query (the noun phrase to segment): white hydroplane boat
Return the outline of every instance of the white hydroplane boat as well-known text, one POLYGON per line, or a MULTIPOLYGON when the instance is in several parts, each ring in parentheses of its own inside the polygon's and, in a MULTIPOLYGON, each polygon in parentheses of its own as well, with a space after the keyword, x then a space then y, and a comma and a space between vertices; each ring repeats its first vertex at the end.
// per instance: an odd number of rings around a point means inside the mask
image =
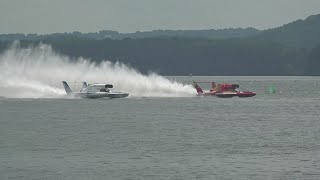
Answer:
POLYGON ((81 90, 80 91, 80 92, 73 92, 66 81, 62 81, 64 88, 67 94, 70 95, 77 97, 86 98, 102 98, 106 97, 111 98, 121 98, 126 97, 129 95, 128 93, 118 92, 111 91, 109 88, 113 88, 113 85, 109 84, 97 84, 99 83, 89 84, 89 85, 85 82, 83 82, 83 85, 81 90))

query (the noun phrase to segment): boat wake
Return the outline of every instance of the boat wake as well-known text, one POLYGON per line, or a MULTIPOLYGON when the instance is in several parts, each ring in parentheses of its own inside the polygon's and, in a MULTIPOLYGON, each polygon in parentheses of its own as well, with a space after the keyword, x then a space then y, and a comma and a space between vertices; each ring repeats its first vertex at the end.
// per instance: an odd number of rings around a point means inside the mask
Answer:
POLYGON ((68 57, 54 52, 49 45, 40 44, 36 47, 21 48, 18 43, 14 43, 10 48, 0 55, 0 96, 8 98, 62 98, 66 96, 61 82, 62 80, 71 81, 86 81, 90 83, 106 83, 113 84, 116 90, 130 93, 130 97, 186 97, 194 95, 194 91, 191 85, 187 85, 174 81, 169 80, 162 76, 155 74, 144 75, 136 70, 121 63, 112 63, 109 61, 103 61, 100 63, 95 63, 85 58, 71 59, 68 57))

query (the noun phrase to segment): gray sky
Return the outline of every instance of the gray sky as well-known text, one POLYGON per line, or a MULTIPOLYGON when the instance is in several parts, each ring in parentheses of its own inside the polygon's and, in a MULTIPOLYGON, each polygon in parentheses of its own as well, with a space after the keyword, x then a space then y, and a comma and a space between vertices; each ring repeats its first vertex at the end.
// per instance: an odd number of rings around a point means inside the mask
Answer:
POLYGON ((298 19, 304 19, 310 15, 316 14, 320 14, 320 0, 0 0, 0 33, 38 33, 43 34, 57 32, 71 32, 75 31, 86 32, 96 32, 102 30, 114 30, 122 32, 128 32, 143 31, 161 29, 213 29, 247 27, 252 27, 260 29, 264 29, 276 27, 298 19))

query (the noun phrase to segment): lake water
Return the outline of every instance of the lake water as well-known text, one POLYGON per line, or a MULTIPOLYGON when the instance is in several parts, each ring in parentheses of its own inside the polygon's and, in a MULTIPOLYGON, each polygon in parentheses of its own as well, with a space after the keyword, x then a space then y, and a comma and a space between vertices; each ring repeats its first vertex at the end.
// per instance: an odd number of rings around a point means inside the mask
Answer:
POLYGON ((241 89, 255 91, 257 96, 249 98, 181 97, 172 98, 166 97, 135 97, 120 99, 14 99, 0 98, 0 179, 44 179, 91 180, 110 179, 114 180, 169 179, 236 179, 240 180, 251 179, 320 179, 320 77, 167 77, 185 83, 190 83, 191 79, 210 81, 238 83, 241 89), (277 92, 273 94, 266 94, 264 89, 273 85, 277 88, 277 92))

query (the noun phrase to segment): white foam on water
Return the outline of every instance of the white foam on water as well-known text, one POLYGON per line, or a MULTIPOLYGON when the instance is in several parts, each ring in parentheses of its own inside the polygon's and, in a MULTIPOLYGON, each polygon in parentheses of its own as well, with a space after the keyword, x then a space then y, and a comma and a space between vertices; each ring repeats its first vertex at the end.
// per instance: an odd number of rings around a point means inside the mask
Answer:
POLYGON ((113 63, 109 61, 103 61, 100 63, 95 63, 86 58, 71 59, 67 56, 62 55, 54 52, 50 46, 45 44, 40 44, 35 47, 20 48, 19 43, 14 43, 10 48, 0 55, 0 96, 11 98, 61 98, 66 96, 61 81, 86 81, 89 83, 104 83, 113 84, 116 91, 126 92, 130 94, 130 97, 183 97, 194 96, 195 92, 191 85, 187 85, 174 81, 169 80, 162 76, 153 73, 145 76, 136 70, 121 63, 113 63))

